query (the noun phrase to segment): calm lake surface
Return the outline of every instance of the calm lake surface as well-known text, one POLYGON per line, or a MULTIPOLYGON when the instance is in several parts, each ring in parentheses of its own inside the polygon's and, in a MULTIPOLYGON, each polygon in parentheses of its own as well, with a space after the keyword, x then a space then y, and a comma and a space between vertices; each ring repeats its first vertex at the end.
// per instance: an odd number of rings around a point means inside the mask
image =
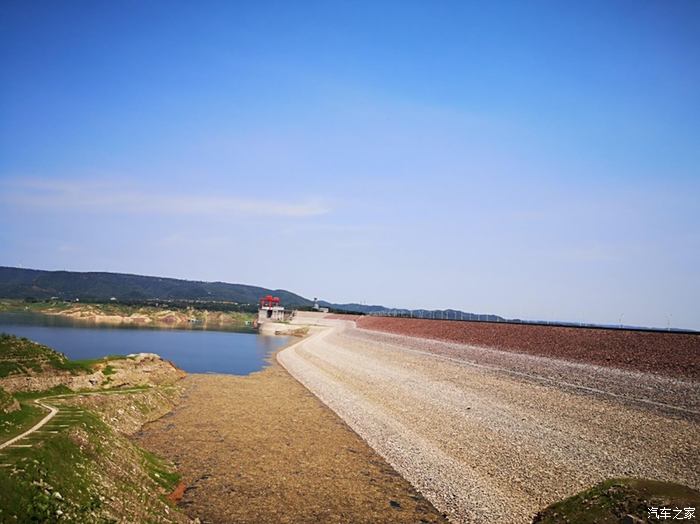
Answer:
POLYGON ((47 345, 73 359, 98 358, 109 355, 123 355, 142 352, 155 353, 172 362, 185 371, 193 373, 205 373, 210 372, 243 375, 259 370, 266 366, 268 356, 288 342, 288 337, 268 336, 230 331, 112 327, 85 323, 62 317, 28 313, 0 313, 0 331, 23 337, 47 345))

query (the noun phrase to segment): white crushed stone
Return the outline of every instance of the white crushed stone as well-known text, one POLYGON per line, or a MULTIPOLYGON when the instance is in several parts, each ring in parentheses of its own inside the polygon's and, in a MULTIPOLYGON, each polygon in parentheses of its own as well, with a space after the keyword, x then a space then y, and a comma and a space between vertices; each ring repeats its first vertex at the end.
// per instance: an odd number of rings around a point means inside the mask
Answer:
POLYGON ((486 349, 355 329, 350 322, 324 320, 325 328, 279 353, 277 359, 288 371, 336 413, 453 522, 529 522, 539 509, 604 479, 622 476, 635 476, 679 482, 696 488, 700 487, 700 425, 698 419, 698 384, 653 376, 486 349))

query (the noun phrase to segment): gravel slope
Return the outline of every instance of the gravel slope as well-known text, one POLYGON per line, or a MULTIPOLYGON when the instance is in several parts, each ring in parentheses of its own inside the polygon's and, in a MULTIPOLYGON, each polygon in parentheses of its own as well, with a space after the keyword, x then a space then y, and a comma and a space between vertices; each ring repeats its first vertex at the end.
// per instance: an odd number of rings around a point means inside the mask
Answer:
POLYGON ((686 334, 670 332, 650 332, 625 330, 581 328, 519 324, 436 320, 364 316, 355 318, 359 327, 367 329, 424 338, 489 347, 521 353, 565 359, 579 362, 695 380, 700 380, 700 334, 686 334))
POLYGON ((700 425, 697 411, 699 392, 698 383, 518 354, 354 329, 351 322, 335 321, 335 326, 277 354, 282 365, 342 418, 437 507, 456 522, 528 522, 540 508, 611 476, 636 476, 680 482, 695 488, 700 487, 700 425))

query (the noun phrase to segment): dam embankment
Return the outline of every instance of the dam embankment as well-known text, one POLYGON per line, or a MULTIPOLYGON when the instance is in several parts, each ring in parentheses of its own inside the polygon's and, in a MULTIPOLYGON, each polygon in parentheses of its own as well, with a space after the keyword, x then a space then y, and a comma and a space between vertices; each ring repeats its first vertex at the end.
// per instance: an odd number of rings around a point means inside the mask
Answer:
POLYGON ((359 329, 350 321, 325 318, 315 321, 328 327, 278 353, 279 362, 331 409, 438 508, 456 522, 527 522, 542 507, 610 477, 640 477, 679 482, 697 489, 700 484, 700 445, 695 437, 700 433, 700 386, 698 382, 547 357, 359 329))

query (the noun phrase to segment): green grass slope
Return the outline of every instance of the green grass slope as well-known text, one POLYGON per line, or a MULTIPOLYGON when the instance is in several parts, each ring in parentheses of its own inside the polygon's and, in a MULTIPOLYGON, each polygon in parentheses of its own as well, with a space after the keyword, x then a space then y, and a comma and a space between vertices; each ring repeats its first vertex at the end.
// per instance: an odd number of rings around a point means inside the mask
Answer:
POLYGON ((0 522, 7 523, 53 522, 96 523, 121 522, 188 522, 186 518, 170 505, 165 496, 175 487, 179 478, 172 465, 142 450, 101 420, 97 414, 68 404, 61 406, 61 417, 54 417, 42 432, 35 433, 21 441, 23 446, 0 449, 0 522))
POLYGON ((40 373, 48 369, 66 371, 73 373, 88 373, 92 371, 91 361, 69 360, 62 354, 46 346, 21 337, 0 333, 0 378, 12 375, 18 375, 34 373, 40 373))
POLYGON ((659 522, 658 518, 650 517, 649 509, 653 507, 679 508, 694 507, 696 520, 700 506, 700 492, 684 485, 673 483, 642 479, 623 478, 605 481, 581 493, 551 505, 536 515, 532 524, 561 524, 565 523, 588 524, 614 524, 623 523, 636 524, 640 522, 659 522))
MULTIPOLYGON (((13 395, 0 388, 0 444, 9 443, 0 449, 0 523, 101 523, 124 522, 182 523, 190 521, 173 506, 166 498, 180 479, 173 465, 139 448, 128 439, 125 426, 135 429, 172 408, 179 390, 175 384, 159 385, 152 384, 114 390, 98 389, 72 391, 64 385, 41 391, 15 391, 13 395), (14 442, 8 442, 33 427, 49 413, 47 405, 57 412, 44 426, 14 442)), ((50 348, 23 338, 2 334, 0 338, 0 379, 17 375, 48 376, 57 370, 74 374, 91 372, 96 361, 72 361, 50 348)), ((100 359, 99 363, 109 376, 114 374, 117 361, 100 359)))

